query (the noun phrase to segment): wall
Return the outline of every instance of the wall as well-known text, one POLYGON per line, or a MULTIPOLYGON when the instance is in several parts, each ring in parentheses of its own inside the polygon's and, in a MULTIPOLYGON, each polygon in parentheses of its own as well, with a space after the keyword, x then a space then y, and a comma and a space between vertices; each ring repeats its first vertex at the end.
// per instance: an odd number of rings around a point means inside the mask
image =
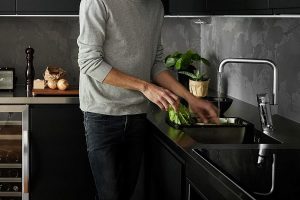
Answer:
MULTIPOLYGON (((279 95, 278 114, 297 122, 300 123, 300 69, 299 65, 300 59, 300 19, 240 18, 220 18, 214 17, 211 24, 201 25, 201 53, 212 61, 213 65, 209 70, 212 80, 211 88, 217 89, 217 71, 219 63, 226 58, 252 58, 269 59, 275 62, 279 70, 279 95)), ((223 75, 223 90, 229 95, 249 103, 256 105, 256 94, 266 92, 270 93, 272 86, 272 70, 268 67, 262 65, 232 64, 228 64, 225 68, 225 72, 223 75)))
MULTIPOLYGON (((178 51, 184 52, 188 49, 196 50, 211 61, 212 66, 208 68, 211 79, 211 87, 216 89, 217 81, 217 69, 221 60, 231 57, 266 58, 274 61, 279 69, 279 114, 300 123, 300 69, 298 65, 300 57, 300 19, 270 19, 248 18, 212 18, 211 24, 199 25, 188 19, 176 19, 166 18, 162 33, 162 39, 165 49, 165 55, 178 51)), ((68 73, 71 84, 78 84, 79 70, 77 64, 78 48, 76 42, 78 34, 78 18, 51 18, 15 17, 0 17, 0 66, 15 67, 19 84, 23 84, 25 79, 24 75, 26 66, 25 49, 30 44, 35 50, 34 64, 37 78, 43 78, 43 72, 48 65, 63 67, 68 73)), ((232 64, 226 66, 223 80, 224 92, 243 101, 256 105, 256 94, 263 92, 271 93, 272 71, 267 67, 251 65, 240 65, 232 64)))
MULTIPOLYGON (((79 69, 77 63, 78 48, 76 41, 79 31, 78 18, 70 18, 48 17, 43 18, 37 17, 0 17, 0 67, 15 67, 19 85, 25 83, 25 67, 26 69, 25 48, 29 45, 35 49, 34 60, 34 65, 36 73, 36 78, 43 78, 43 74, 45 70, 46 66, 59 66, 64 68, 68 73, 68 80, 73 84, 78 84, 79 69)), ((191 20, 179 19, 166 19, 165 22, 162 33, 162 40, 165 47, 165 51, 166 55, 177 50, 184 51, 191 48, 200 52, 200 26, 195 24, 191 20)))
POLYGON ((201 49, 200 41, 200 37, 201 29, 200 25, 194 24, 194 20, 186 19, 170 18, 166 18, 164 21, 164 25, 162 31, 162 43, 163 41, 165 55, 171 54, 172 53, 176 51, 183 52, 187 51, 188 49, 192 49, 200 53, 201 49))
POLYGON ((74 18, 37 18, 23 17, 25 18, 17 17, 1 17, 0 20, 0 66, 15 67, 18 80, 18 84, 23 84, 25 80, 26 59, 25 48, 30 46, 35 49, 34 60, 34 65, 36 74, 36 78, 43 78, 43 74, 45 70, 46 66, 59 66, 65 68, 68 73, 68 78, 71 83, 74 84, 78 83, 78 67, 76 67, 77 62, 76 58, 78 53, 76 41, 77 37, 78 19, 74 18))

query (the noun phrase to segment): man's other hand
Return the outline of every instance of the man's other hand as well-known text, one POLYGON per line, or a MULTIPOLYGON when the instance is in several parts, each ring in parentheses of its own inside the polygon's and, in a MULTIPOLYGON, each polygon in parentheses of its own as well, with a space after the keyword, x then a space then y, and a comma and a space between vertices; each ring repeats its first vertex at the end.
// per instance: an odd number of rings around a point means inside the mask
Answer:
POLYGON ((149 100, 155 104, 160 107, 161 110, 167 111, 170 104, 176 111, 178 109, 179 103, 179 97, 173 93, 168 90, 153 84, 149 83, 147 84, 146 84, 144 89, 142 92, 149 100))

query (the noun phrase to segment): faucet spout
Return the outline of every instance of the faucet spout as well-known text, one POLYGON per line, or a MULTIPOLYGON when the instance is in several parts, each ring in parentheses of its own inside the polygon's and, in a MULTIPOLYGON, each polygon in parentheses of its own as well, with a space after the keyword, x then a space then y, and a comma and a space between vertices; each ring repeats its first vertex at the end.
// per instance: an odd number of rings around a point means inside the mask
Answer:
POLYGON ((273 70, 273 95, 272 101, 273 99, 272 105, 277 105, 278 103, 278 70, 276 66, 272 61, 264 59, 255 59, 237 58, 228 58, 230 59, 225 59, 220 63, 219 68, 219 70, 220 74, 223 70, 225 65, 229 63, 241 63, 260 64, 266 64, 272 68, 273 70))

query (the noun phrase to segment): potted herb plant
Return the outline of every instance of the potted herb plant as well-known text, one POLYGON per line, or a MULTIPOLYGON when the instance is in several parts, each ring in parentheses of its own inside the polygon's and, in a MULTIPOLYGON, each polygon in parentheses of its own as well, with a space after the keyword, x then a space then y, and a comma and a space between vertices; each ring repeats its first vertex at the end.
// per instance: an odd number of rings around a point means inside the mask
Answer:
POLYGON ((209 78, 206 73, 201 73, 199 68, 192 73, 187 71, 183 71, 177 72, 186 76, 189 77, 189 89, 192 94, 197 97, 203 97, 207 96, 208 91, 209 79, 209 78))
MULTIPOLYGON (((184 71, 188 72, 193 73, 196 68, 195 63, 199 62, 203 62, 204 64, 209 65, 209 61, 204 58, 203 58, 197 53, 191 50, 189 50, 185 53, 176 52, 174 53, 169 55, 165 58, 165 62, 166 66, 170 69, 176 70, 178 72, 184 71)), ((181 73, 177 73, 178 77, 178 81, 182 84, 188 89, 189 87, 189 79, 186 75, 181 73)))

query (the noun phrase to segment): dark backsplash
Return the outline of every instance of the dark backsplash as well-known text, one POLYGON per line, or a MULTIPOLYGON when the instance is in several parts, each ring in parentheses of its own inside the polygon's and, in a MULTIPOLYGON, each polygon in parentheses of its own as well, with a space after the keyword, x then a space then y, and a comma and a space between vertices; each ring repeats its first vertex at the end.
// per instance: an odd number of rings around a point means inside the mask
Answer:
MULTIPOLYGON (((278 68, 279 72, 279 77, 278 114, 297 122, 300 123, 300 69, 299 65, 300 61, 300 19, 259 18, 216 18, 212 19, 211 24, 201 25, 201 50, 202 54, 211 60, 213 64, 209 71, 212 77, 216 77, 217 69, 220 62, 226 58, 251 58, 268 59, 274 61, 278 68)), ((271 94, 272 86, 272 72, 271 68, 264 66, 241 64, 229 64, 225 68, 225 72, 223 80, 227 94, 243 101, 256 105, 256 94, 266 92, 271 94)), ((216 89, 217 85, 217 79, 213 78, 211 86, 216 89)))
MULTIPOLYGON (((162 33, 162 41, 164 45, 166 55, 175 51, 185 51, 189 48, 199 52, 213 64, 208 69, 211 80, 211 87, 216 89, 217 78, 217 69, 221 60, 231 57, 240 57, 269 59, 274 61, 279 69, 279 115, 300 123, 300 68, 298 67, 300 59, 300 19, 270 19, 248 18, 212 18, 211 24, 198 25, 191 19, 174 19, 166 18, 162 33)), ((40 17, 0 17, 0 66, 15 67, 19 85, 24 83, 26 62, 25 55, 25 48, 29 45, 35 49, 34 65, 36 72, 36 78, 42 78, 46 66, 61 66, 68 72, 68 80, 73 84, 78 84, 79 69, 77 63, 78 48, 76 41, 79 33, 78 18, 40 17)), ((256 93, 271 92, 272 72, 268 67, 248 65, 237 67, 229 64, 225 69, 224 80, 225 92, 238 99, 256 105, 256 93)))
POLYGON ((42 18, 34 17, 36 18, 24 17, 2 17, 0 20, 0 66, 15 67, 18 80, 17 84, 23 84, 25 81, 26 56, 25 52, 25 48, 30 46, 35 49, 34 59, 34 63, 36 78, 43 79, 43 74, 45 70, 46 66, 59 66, 64 68, 68 73, 68 79, 71 84, 78 84, 78 79, 79 69, 77 66, 77 59, 78 49, 76 41, 78 36, 78 18, 42 18))
MULTIPOLYGON (((42 17, 1 17, 0 22, 0 67, 15 67, 18 80, 17 84, 23 84, 25 80, 25 67, 26 69, 25 48, 29 46, 29 45, 35 49, 34 61, 34 65, 36 73, 36 78, 43 79, 43 74, 45 70, 46 66, 59 66, 64 68, 68 74, 68 80, 73 84, 78 84, 79 69, 77 63, 78 50, 77 41, 79 30, 78 18, 42 17)), ((177 50, 186 51, 189 47, 200 52, 200 27, 191 21, 182 19, 167 19, 163 28, 163 32, 162 36, 166 54, 172 53, 177 50)))

